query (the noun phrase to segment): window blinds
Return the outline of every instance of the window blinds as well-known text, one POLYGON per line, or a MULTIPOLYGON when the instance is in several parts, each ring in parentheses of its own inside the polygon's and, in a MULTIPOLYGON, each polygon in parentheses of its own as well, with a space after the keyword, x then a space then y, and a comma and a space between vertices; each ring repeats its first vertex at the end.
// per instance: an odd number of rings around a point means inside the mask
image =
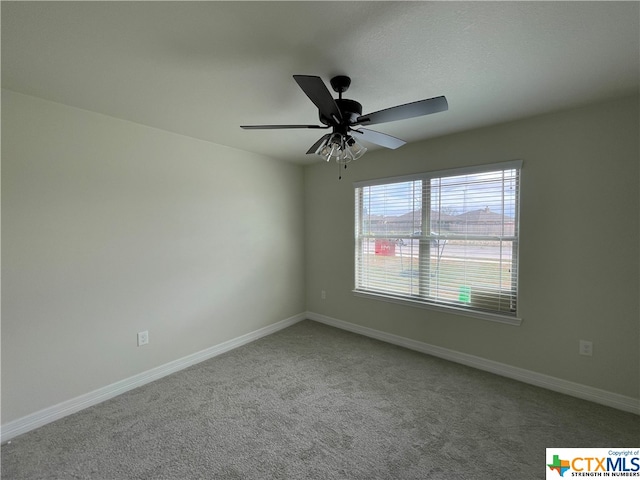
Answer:
POLYGON ((517 307, 519 192, 520 160, 487 166, 356 183, 356 291, 395 297, 429 304, 515 316, 517 307))

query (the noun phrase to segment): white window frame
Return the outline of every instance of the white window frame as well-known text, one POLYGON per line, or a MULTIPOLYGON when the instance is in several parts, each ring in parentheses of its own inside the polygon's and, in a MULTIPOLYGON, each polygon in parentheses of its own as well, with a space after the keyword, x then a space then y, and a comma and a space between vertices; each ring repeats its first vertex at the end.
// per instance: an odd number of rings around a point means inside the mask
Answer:
MULTIPOLYGON (((519 253, 520 181, 522 169, 522 160, 514 160, 506 162, 436 171, 404 176, 384 178, 357 182, 353 184, 355 192, 355 273, 353 294, 357 296, 455 314, 513 325, 520 325, 522 321, 518 314, 518 306, 519 288, 518 284, 519 268, 519 253), (512 251, 511 264, 514 271, 511 280, 515 304, 515 308, 509 312, 480 309, 467 305, 430 300, 422 285, 428 281, 428 268, 422 267, 419 272, 420 285, 418 294, 399 294, 391 291, 371 290, 363 286, 361 281, 362 269, 363 241, 384 237, 370 232, 366 235, 362 231, 363 200, 362 189, 367 187, 422 180, 424 185, 434 179, 471 174, 475 174, 515 169, 517 171, 514 226, 513 235, 502 235, 499 240, 512 242, 512 251)), ((422 225, 430 225, 429 215, 432 209, 428 192, 423 192, 421 209, 423 213, 422 225)), ((420 245, 420 255, 429 255, 429 242, 441 239, 436 235, 422 233, 419 237, 420 245)), ((428 265, 428 262, 420 262, 420 265, 428 265)), ((491 236, 492 241, 497 237, 491 236)))

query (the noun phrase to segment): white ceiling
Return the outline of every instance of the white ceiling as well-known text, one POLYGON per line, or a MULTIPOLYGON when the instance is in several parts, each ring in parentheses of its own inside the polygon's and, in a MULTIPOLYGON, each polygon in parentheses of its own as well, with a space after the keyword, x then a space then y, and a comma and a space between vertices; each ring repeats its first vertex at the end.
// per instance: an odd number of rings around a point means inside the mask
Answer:
POLYGON ((317 110, 293 80, 292 74, 319 75, 327 85, 334 74, 351 75, 353 84, 345 96, 361 102, 365 113, 434 96, 446 95, 450 111, 371 127, 411 142, 639 91, 640 33, 639 2, 255 2, 2 2, 2 86, 12 90, 201 139, 299 163, 317 161, 305 151, 325 132, 320 130, 240 130, 240 124, 317 124, 317 110))

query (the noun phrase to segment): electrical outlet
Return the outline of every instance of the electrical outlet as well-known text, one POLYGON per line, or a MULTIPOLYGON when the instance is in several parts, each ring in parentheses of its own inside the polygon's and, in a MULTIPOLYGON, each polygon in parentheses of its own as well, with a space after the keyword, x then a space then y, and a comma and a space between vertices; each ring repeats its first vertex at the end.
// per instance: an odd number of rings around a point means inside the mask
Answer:
POLYGON ((149 343, 149 332, 147 331, 142 331, 144 332, 139 332, 137 335, 137 346, 141 346, 145 345, 149 343))
POLYGON ((580 339, 579 346, 579 353, 580 355, 591 356, 593 355, 593 345, 591 341, 581 340, 580 339))
POLYGON ((321 290, 321 299, 324 300, 326 299, 326 292, 325 290, 321 290))

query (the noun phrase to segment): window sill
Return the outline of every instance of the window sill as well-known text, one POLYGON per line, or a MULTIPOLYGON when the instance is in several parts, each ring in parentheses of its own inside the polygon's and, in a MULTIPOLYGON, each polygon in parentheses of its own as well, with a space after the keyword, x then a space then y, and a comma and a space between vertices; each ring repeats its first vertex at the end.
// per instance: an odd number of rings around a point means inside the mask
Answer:
POLYGON ((490 321, 516 326, 520 326, 522 322, 521 318, 514 316, 488 312, 473 311, 453 306, 442 306, 404 297, 399 297, 377 293, 368 292, 357 290, 353 290, 354 296, 392 303, 421 308, 452 314, 460 315, 490 321))

